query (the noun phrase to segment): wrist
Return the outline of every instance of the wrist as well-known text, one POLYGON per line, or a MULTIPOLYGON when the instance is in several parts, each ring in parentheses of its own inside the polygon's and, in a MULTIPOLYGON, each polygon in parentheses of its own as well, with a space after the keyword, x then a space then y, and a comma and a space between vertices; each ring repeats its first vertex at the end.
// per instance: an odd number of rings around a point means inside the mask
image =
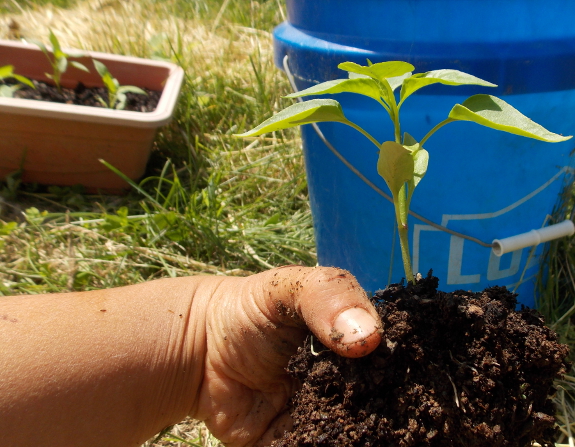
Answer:
POLYGON ((157 344, 157 358, 165 366, 159 378, 157 389, 157 417, 165 427, 197 413, 199 391, 203 381, 207 351, 206 328, 206 314, 210 300, 221 279, 206 277, 186 277, 170 280, 162 292, 166 297, 169 304, 165 309, 168 315, 165 329, 162 335, 162 342, 157 344))

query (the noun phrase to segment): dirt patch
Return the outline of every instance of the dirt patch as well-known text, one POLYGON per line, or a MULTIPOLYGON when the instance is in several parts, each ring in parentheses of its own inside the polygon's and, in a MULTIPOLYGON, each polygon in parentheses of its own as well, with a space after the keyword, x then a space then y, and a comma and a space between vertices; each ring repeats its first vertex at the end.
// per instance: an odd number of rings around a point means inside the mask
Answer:
POLYGON ((540 313, 527 309, 516 311, 516 297, 504 288, 494 287, 478 293, 460 291, 452 293, 436 292, 438 280, 429 276, 414 286, 393 285, 373 297, 383 324, 384 340, 375 352, 361 359, 345 359, 314 346, 319 355, 312 355, 308 341, 290 361, 288 370, 304 384, 291 402, 294 430, 273 443, 274 447, 297 446, 407 446, 523 447, 535 440, 544 446, 552 446, 555 438, 555 409, 550 399, 554 380, 566 372, 567 346, 558 343, 556 334, 546 327, 540 313))
MULTIPOLYGON (((18 98, 51 102, 71 104, 102 108, 104 107, 98 99, 99 96, 107 102, 108 98, 107 88, 99 87, 89 88, 80 83, 74 89, 62 87, 61 92, 54 86, 41 81, 32 80, 36 90, 26 86, 20 89, 15 93, 14 97, 18 98)), ((127 101, 124 110, 140 112, 151 112, 155 110, 159 101, 161 95, 161 91, 154 91, 147 89, 143 89, 148 95, 136 94, 130 92, 126 93, 127 101)))

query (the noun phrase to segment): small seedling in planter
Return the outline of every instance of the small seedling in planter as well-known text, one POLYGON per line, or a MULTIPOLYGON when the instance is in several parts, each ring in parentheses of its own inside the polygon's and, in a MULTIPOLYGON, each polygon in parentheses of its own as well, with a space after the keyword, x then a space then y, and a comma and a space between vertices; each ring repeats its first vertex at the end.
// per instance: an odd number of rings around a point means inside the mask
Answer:
POLYGON ((561 142, 571 138, 552 133, 529 119, 500 98, 484 94, 474 95, 452 108, 446 119, 431 129, 419 142, 401 128, 400 110, 407 98, 423 87, 438 83, 455 86, 462 85, 476 85, 495 88, 496 85, 460 71, 447 69, 413 74, 414 66, 406 62, 395 61, 372 64, 369 60, 368 65, 364 66, 351 62, 344 62, 337 67, 349 73, 349 78, 325 82, 288 96, 294 98, 312 95, 334 94, 346 92, 367 96, 378 102, 389 114, 394 126, 394 140, 380 142, 362 128, 345 117, 341 105, 333 99, 314 99, 289 106, 253 129, 237 136, 249 137, 305 124, 321 122, 340 122, 356 129, 372 142, 380 152, 376 171, 384 179, 392 194, 401 246, 406 281, 413 283, 414 279, 408 242, 408 213, 414 190, 425 175, 430 154, 424 149, 425 142, 440 128, 454 121, 470 121, 490 128, 547 142, 561 142), (394 92, 400 87, 399 96, 394 92))
POLYGON ((49 51, 45 45, 41 42, 35 40, 31 41, 38 46, 47 57, 52 68, 52 73, 44 73, 48 78, 52 79, 59 91, 61 91, 61 77, 67 70, 69 64, 76 68, 89 73, 89 69, 84 65, 76 61, 69 61, 69 58, 77 58, 85 56, 81 53, 66 53, 62 50, 59 41, 51 29, 49 35, 49 39, 52 46, 52 51, 49 51))
POLYGON ((141 88, 134 86, 121 86, 116 78, 114 78, 107 68, 102 62, 93 59, 94 66, 100 75, 105 86, 108 92, 108 103, 100 96, 98 96, 98 100, 102 103, 103 106, 112 109, 117 109, 122 110, 125 108, 127 99, 126 94, 127 92, 146 95, 148 94, 141 88))
POLYGON ((14 67, 11 65, 7 65, 0 68, 0 80, 2 81, 5 79, 15 79, 22 84, 18 84, 8 85, 6 84, 0 85, 0 97, 13 97, 16 91, 23 87, 23 84, 35 89, 34 83, 27 78, 18 74, 14 73, 14 67))

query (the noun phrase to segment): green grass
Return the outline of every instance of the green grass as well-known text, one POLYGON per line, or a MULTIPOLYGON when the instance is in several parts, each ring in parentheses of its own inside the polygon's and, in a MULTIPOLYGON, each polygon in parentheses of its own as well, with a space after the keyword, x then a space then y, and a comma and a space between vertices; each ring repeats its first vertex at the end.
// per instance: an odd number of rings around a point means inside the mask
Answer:
MULTIPOLYGON (((277 1, 225 1, 141 0, 137 3, 112 0, 67 2, 19 3, 22 9, 9 7, 2 18, 17 23, 22 37, 47 40, 48 28, 52 29, 63 46, 173 60, 187 72, 173 123, 163 128, 157 138, 145 178, 125 196, 85 195, 80 188, 48 188, 20 184, 17 175, 5 182, 0 193, 0 295, 7 295, 96 289, 131 284, 157 278, 195 274, 246 275, 284 264, 316 264, 315 249, 298 131, 284 132, 262 139, 240 140, 231 136, 260 122, 286 104, 281 97, 289 91, 285 76, 271 63, 271 30, 283 17, 277 1)), ((217 441, 191 421, 183 421, 168 434, 146 445, 173 445, 177 438, 187 439, 190 445, 218 445, 217 441)))
MULTIPOLYGON (((238 2, 160 2, 143 0, 138 8, 117 4, 93 18, 93 30, 73 35, 65 18, 83 14, 82 3, 77 10, 60 11, 64 22, 51 25, 64 46, 82 42, 84 48, 174 60, 184 67, 186 76, 175 119, 158 136, 146 177, 125 197, 86 196, 75 188, 37 188, 14 181, 4 187, 2 239, 3 249, 0 253, 0 293, 4 295, 90 289, 123 285, 161 277, 200 273, 245 275, 277 265, 296 263, 311 265, 316 263, 306 184, 297 132, 278 134, 269 139, 240 140, 231 136, 273 114, 272 104, 283 104, 281 96, 287 92, 287 83, 271 61, 269 32, 281 18, 276 2, 253 2, 251 9, 238 2), (115 29, 122 24, 122 31, 99 38, 101 29, 115 29)), ((41 21, 41 10, 35 7, 19 20, 41 21)), ((102 2, 90 2, 91 7, 101 7, 102 2)))
MULTIPOLYGON (((557 381, 556 385, 557 391, 554 397, 554 401, 558 409, 558 423, 560 431, 558 442, 573 445, 573 435, 575 431, 575 289, 575 241, 571 238, 564 238, 550 242, 543 257, 544 261, 538 279, 538 307, 545 317, 548 325, 558 333, 561 342, 568 344, 571 349, 569 359, 572 363, 570 370, 563 380, 557 381)), ((568 218, 573 219, 573 214, 575 202, 575 190, 572 185, 564 191, 559 205, 553 214, 551 223, 556 223, 568 218)))
POLYGON ((5 1, 0 4, 0 13, 12 13, 17 12, 22 9, 46 6, 47 5, 52 5, 56 7, 63 8, 68 8, 72 7, 76 4, 78 0, 15 0, 11 1, 5 1))

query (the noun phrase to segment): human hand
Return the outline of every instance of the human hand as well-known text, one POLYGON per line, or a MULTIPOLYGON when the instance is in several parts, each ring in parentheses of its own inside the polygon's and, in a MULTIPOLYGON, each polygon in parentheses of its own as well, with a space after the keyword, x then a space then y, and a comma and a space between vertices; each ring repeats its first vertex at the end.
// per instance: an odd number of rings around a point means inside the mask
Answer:
POLYGON ((332 268, 312 268, 289 266, 272 270, 245 278, 224 278, 214 290, 205 307, 206 349, 203 380, 191 416, 204 421, 212 433, 225 444, 232 447, 259 446, 268 445, 292 425, 285 405, 297 388, 297 384, 285 370, 290 357, 302 343, 309 327, 320 342, 340 355, 348 357, 360 357, 373 351, 381 341, 379 317, 356 280, 348 271, 332 268))
POLYGON ((0 340, 3 346, 0 361, 0 445, 13 447, 48 446, 75 446, 80 438, 83 446, 138 446, 155 433, 189 415, 205 421, 213 434, 229 446, 242 447, 267 445, 291 426, 285 405, 298 386, 284 369, 310 329, 324 345, 345 356, 356 357, 371 352, 380 342, 377 314, 355 279, 347 271, 331 268, 284 267, 244 278, 197 276, 162 279, 124 287, 72 293, 6 297, 0 299, 0 340))

